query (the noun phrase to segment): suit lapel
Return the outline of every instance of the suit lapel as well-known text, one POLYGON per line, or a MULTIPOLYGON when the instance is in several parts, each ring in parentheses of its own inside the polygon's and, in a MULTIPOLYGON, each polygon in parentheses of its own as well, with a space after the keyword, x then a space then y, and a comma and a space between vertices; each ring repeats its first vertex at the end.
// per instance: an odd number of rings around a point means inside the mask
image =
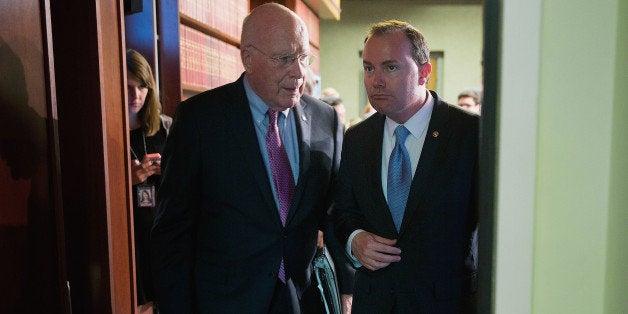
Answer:
POLYGON ((440 99, 435 94, 431 94, 435 97, 435 102, 421 154, 415 174, 412 183, 400 232, 400 236, 404 232, 409 222, 413 221, 412 216, 416 214, 423 216, 427 213, 423 210, 419 211, 420 201, 428 188, 435 167, 438 160, 437 156, 443 152, 447 144, 449 137, 449 130, 446 126, 448 119, 448 105, 440 99))
POLYGON ((299 174, 297 184, 295 188, 295 192, 287 218, 286 225, 290 222, 295 215, 298 208, 301 208, 298 205, 303 196, 307 182, 307 173, 309 169, 310 161, 311 122, 311 114, 307 107, 307 103, 302 100, 291 111, 296 126, 299 149, 299 174))
POLYGON ((369 127, 371 134, 368 141, 364 141, 368 146, 365 147, 365 152, 364 156, 368 156, 365 160, 365 171, 368 175, 368 186, 367 191, 372 191, 371 196, 373 199, 373 204, 374 208, 382 208, 386 210, 376 210, 370 211, 374 216, 369 220, 382 224, 379 228, 383 228, 384 232, 389 235, 393 235, 397 233, 383 190, 382 181, 382 160, 383 132, 385 120, 385 116, 375 112, 373 126, 369 127))
POLYGON ((261 221, 268 220, 268 217, 273 217, 272 221, 279 226, 281 226, 281 222, 268 177, 267 171, 262 158, 250 108, 248 102, 241 77, 234 85, 235 85, 229 96, 233 100, 233 105, 226 110, 225 116, 228 121, 227 125, 231 126, 231 136, 239 151, 245 158, 245 164, 249 169, 261 192, 267 211, 253 210, 250 214, 258 216, 261 221))
POLYGON ((307 108, 307 104, 302 100, 298 105, 294 107, 293 113, 294 113, 293 117, 295 120, 295 124, 297 128, 297 134, 299 145, 299 154, 300 158, 299 165, 300 170, 299 173, 299 183, 309 168, 310 160, 311 122, 311 114, 307 108))

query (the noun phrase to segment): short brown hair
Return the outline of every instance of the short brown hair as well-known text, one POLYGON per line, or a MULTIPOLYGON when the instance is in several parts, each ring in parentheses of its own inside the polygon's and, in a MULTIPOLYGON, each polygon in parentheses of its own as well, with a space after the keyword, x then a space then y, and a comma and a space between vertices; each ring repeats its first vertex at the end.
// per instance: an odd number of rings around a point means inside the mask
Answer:
POLYGON ((474 101, 476 105, 479 105, 481 102, 481 93, 478 91, 477 91, 470 89, 465 89, 467 90, 463 90, 458 96, 458 99, 465 97, 471 97, 474 101))
POLYGON ((430 57, 430 53, 428 45, 422 33, 410 24, 406 22, 395 20, 389 20, 373 24, 364 41, 364 43, 373 36, 388 34, 397 31, 403 31, 410 42, 412 46, 412 56, 417 65, 419 66, 429 62, 430 57))

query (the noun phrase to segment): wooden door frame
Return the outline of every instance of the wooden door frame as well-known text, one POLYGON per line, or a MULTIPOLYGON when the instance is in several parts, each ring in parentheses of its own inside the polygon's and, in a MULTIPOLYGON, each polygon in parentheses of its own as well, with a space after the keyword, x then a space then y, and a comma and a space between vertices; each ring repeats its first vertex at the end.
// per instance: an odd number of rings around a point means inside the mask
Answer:
POLYGON ((500 26, 501 18, 501 0, 484 0, 484 9, 483 93, 480 140, 480 187, 479 196, 480 210, 479 214, 478 249, 479 260, 478 275, 478 313, 494 313, 494 288, 493 279, 494 273, 495 239, 495 177, 497 146, 497 123, 496 116, 498 104, 497 100, 499 79, 499 66, 500 62, 499 53, 501 38, 500 26))
POLYGON ((130 191, 128 160, 128 146, 124 66, 123 1, 81 1, 55 0, 50 3, 52 49, 54 58, 54 81, 50 85, 54 90, 58 120, 58 137, 63 216, 68 279, 70 286, 72 312, 83 313, 132 313, 135 300, 132 285, 130 191))

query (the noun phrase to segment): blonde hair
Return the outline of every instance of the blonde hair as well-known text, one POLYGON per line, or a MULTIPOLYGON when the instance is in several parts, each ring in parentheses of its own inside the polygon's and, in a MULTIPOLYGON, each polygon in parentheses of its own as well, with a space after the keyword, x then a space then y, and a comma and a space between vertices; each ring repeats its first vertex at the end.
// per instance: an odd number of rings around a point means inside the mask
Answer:
POLYGON ((154 77, 150 66, 146 59, 138 52, 129 48, 126 53, 127 69, 127 73, 133 75, 140 83, 148 88, 148 92, 145 101, 144 105, 138 113, 138 119, 141 123, 144 130, 147 136, 153 136, 158 132, 161 126, 161 121, 160 116, 162 108, 159 98, 154 77))

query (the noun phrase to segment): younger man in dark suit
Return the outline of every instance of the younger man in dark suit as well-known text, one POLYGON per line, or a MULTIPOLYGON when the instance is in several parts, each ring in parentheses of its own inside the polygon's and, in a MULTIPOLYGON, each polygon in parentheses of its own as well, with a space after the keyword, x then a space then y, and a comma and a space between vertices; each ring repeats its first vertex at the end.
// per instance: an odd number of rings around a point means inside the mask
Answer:
MULTIPOLYGON (((162 182, 157 216, 152 233, 156 292, 160 313, 309 313, 312 309, 304 304, 320 303, 320 299, 306 300, 316 288, 312 274, 311 263, 316 250, 318 229, 325 229, 327 212, 332 200, 332 192, 339 161, 343 129, 333 108, 303 93, 306 71, 310 61, 309 40, 305 23, 295 14, 278 3, 258 5, 244 21, 241 39, 241 58, 246 71, 237 81, 190 98, 178 107, 170 134, 163 153, 162 182)), ((346 255, 341 252, 334 256, 338 266, 346 255)))
POLYGON ((355 277, 353 312, 360 313, 474 313, 473 301, 476 267, 472 246, 477 225, 478 116, 446 103, 435 92, 427 90, 425 85, 430 75, 429 50, 422 34, 408 23, 396 21, 387 21, 373 25, 366 39, 363 52, 364 82, 370 102, 378 112, 346 132, 335 205, 335 229, 340 241, 347 244, 347 253, 352 256, 358 268, 355 277))

